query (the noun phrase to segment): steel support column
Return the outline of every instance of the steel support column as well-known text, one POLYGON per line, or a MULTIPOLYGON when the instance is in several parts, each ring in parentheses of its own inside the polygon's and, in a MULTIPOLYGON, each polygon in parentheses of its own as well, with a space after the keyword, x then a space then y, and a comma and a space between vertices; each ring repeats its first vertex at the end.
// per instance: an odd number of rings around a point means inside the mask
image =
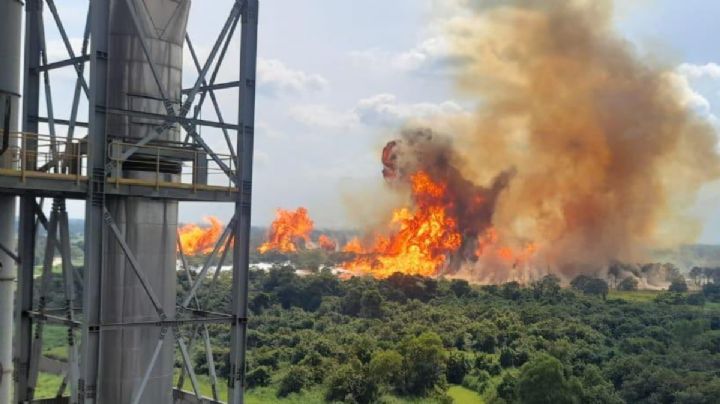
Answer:
MULTIPOLYGON (((0 0, 0 60, 2 64, 0 72, 0 168, 13 168, 12 150, 13 142, 11 133, 17 130, 17 126, 20 96, 21 28, 22 3, 12 0, 0 0)), ((13 301, 18 257, 15 251, 15 225, 16 198, 12 195, 0 195, 0 266, 0 402, 10 402, 13 379, 12 343, 13 327, 13 301)))
POLYGON ((231 370, 228 397, 229 403, 242 404, 244 400, 247 330, 249 247, 251 212, 255 101, 255 92, 258 16, 258 0, 246 0, 242 9, 241 32, 239 106, 238 121, 240 128, 237 141, 236 185, 239 189, 235 205, 236 218, 234 226, 233 269, 232 312, 237 319, 231 328, 231 350, 230 354, 231 370))
POLYGON ((16 304, 15 311, 16 323, 14 352, 15 370, 15 397, 14 402, 21 403, 30 399, 32 392, 29 386, 29 376, 32 347, 32 330, 33 320, 29 313, 33 309, 34 261, 36 228, 35 221, 35 201, 33 196, 23 196, 21 200, 18 244, 21 263, 18 273, 18 289, 16 295, 16 304))
POLYGON ((84 321, 82 326, 79 392, 81 403, 96 403, 99 365, 100 336, 99 332, 101 300, 100 294, 102 271, 104 267, 103 245, 105 236, 104 215, 105 201, 104 188, 105 184, 106 142, 106 115, 105 111, 107 96, 109 4, 110 0, 93 0, 91 10, 91 30, 90 72, 89 127, 87 140, 88 144, 88 173, 89 179, 85 211, 85 238, 84 249, 85 263, 84 272, 83 307, 84 321))
MULTIPOLYGON (((16 304, 15 317, 16 321, 14 358, 15 364, 15 402, 20 403, 29 400, 33 393, 30 383, 30 366, 32 350, 32 335, 33 320, 28 314, 32 309, 33 297, 36 220, 35 211, 36 200, 34 195, 31 193, 20 197, 20 210, 18 232, 18 250, 21 263, 18 273, 18 288, 16 294, 16 304)), ((37 117, 39 110, 41 49, 42 49, 40 33, 43 5, 42 0, 27 0, 25 8, 25 39, 23 75, 24 78, 22 132, 38 133, 38 121, 32 117, 37 117)), ((24 169, 35 169, 36 161, 31 152, 37 149, 37 139, 28 139, 22 146, 31 153, 22 163, 24 169)))

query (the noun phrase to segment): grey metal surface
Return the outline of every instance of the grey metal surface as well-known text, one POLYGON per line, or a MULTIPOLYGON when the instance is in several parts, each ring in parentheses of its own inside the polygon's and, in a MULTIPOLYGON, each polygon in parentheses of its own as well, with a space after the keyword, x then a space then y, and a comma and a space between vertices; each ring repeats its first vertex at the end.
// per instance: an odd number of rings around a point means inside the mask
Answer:
MULTIPOLYGON (((168 107, 177 110, 181 101, 182 51, 190 2, 167 0, 112 0, 110 6, 107 108, 132 110, 165 115, 168 107), (167 98, 171 106, 164 104, 162 98, 167 98)), ((175 253, 178 206, 176 201, 161 201, 142 198, 107 198, 106 206, 139 267, 144 268, 144 283, 133 268, 121 244, 114 237, 106 237, 103 249, 105 265, 101 281, 101 324, 149 321, 158 319, 157 311, 146 290, 148 285, 168 319, 175 319, 175 253)), ((133 327, 121 329, 100 329, 98 402, 137 402, 172 403, 172 384, 174 352, 172 343, 159 344, 162 329, 155 327, 133 327)), ((140 139, 152 134, 165 121, 148 117, 107 115, 107 136, 111 138, 140 139)), ((159 141, 179 141, 179 128, 173 127, 159 137, 159 141)), ((156 175, 126 168, 125 178, 141 178, 156 175)))
POLYGON ((237 153, 238 159, 236 172, 237 178, 235 182, 239 189, 235 204, 236 220, 234 226, 233 270, 232 311, 238 321, 231 327, 231 349, 230 354, 231 376, 228 401, 234 404, 242 404, 244 400, 246 361, 248 301, 249 244, 251 220, 252 178, 254 143, 255 97, 256 69, 259 1, 255 0, 245 0, 242 15, 242 25, 241 32, 242 44, 240 56, 240 77, 238 122, 241 128, 237 140, 237 153))
MULTIPOLYGON (((107 107, 161 114, 165 115, 166 109, 161 100, 164 93, 176 111, 181 104, 183 43, 186 29, 190 0, 132 0, 147 44, 161 84, 162 91, 154 80, 150 65, 142 49, 141 40, 137 35, 125 0, 112 0, 111 3, 109 35, 109 59, 108 78, 110 86, 108 93, 107 107)), ((156 127, 163 124, 162 120, 114 115, 107 118, 107 132, 109 137, 133 138, 138 139, 150 135, 156 127)), ((160 140, 178 140, 179 131, 176 127, 165 133, 160 140)))
POLYGON ((92 40, 90 44, 89 116, 88 141, 88 184, 85 209, 83 306, 82 349, 81 355, 79 389, 82 403, 93 404, 97 402, 99 365, 100 337, 96 326, 100 323, 101 311, 101 285, 104 263, 103 246, 106 235, 103 223, 105 195, 106 131, 107 74, 108 70, 108 32, 110 0, 93 0, 90 18, 90 28, 92 40))
MULTIPOLYGON (((175 253, 178 203, 173 201, 155 201, 142 198, 114 198, 107 201, 107 207, 139 264, 146 270, 145 277, 168 319, 175 319, 175 253)), ((161 331, 158 327, 135 327, 120 329, 101 329, 99 391, 99 402, 110 402, 125 403, 130 402, 141 384, 161 331)), ((121 323, 158 320, 158 313, 119 243, 113 238, 107 236, 105 248, 105 270, 102 277, 101 324, 112 323, 121 323)), ((148 375, 142 402, 169 403, 172 398, 172 380, 174 360, 173 343, 163 344, 157 360, 148 375)))
MULTIPOLYGON (((20 85, 20 60, 22 3, 14 0, 0 0, 0 71, 0 150, 6 150, 0 157, 0 167, 8 168, 12 149, 6 149, 9 145, 9 137, 6 145, 3 139, 6 133, 17 131, 20 85)), ((0 251, 0 403, 10 402, 11 387, 13 382, 12 340, 13 336, 13 299, 17 266, 15 260, 7 253, 0 251)), ((16 205, 15 196, 0 196, 0 244, 11 250, 15 250, 15 213, 16 205)))
MULTIPOLYGON (((19 403, 29 400, 32 396, 33 392, 30 386, 30 367, 32 348, 32 332, 33 320, 28 314, 33 308, 34 263, 36 234, 36 197, 31 191, 20 196, 20 208, 18 234, 18 251, 21 262, 18 274, 18 288, 15 301, 15 316, 16 322, 14 351, 15 375, 14 401, 19 403)), ((41 49, 40 33, 43 5, 43 0, 26 0, 25 5, 25 21, 22 106, 22 132, 38 133, 38 122, 36 118, 39 112, 41 49)), ((25 148, 34 156, 32 152, 37 150, 37 140, 31 137, 25 144, 25 148)), ((35 169, 37 162, 32 157, 25 160, 25 169, 35 169)))
MULTIPOLYGON (((117 187, 111 183, 107 183, 105 193, 109 195, 146 197, 156 199, 171 199, 179 201, 233 202, 235 198, 235 189, 221 188, 199 188, 195 191, 182 188, 157 187, 144 185, 121 184, 117 187)), ((37 193, 47 197, 61 197, 71 199, 85 199, 88 191, 88 181, 84 179, 78 183, 72 176, 62 180, 43 178, 26 178, 24 182, 19 176, 0 176, 0 194, 17 195, 25 195, 37 193)))

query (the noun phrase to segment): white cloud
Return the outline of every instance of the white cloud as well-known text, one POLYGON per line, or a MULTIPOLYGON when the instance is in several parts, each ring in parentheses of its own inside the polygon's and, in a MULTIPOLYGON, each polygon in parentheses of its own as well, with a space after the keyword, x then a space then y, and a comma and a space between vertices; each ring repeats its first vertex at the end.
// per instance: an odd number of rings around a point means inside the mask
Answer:
POLYGON ((450 55, 449 48, 444 38, 439 36, 427 39, 408 51, 397 54, 393 61, 394 66, 402 70, 417 70, 422 68, 441 64, 448 59, 450 55))
POLYGON ((358 65, 380 68, 384 69, 388 67, 403 72, 414 72, 431 73, 449 64, 452 59, 452 56, 448 45, 443 36, 434 36, 424 40, 411 49, 401 52, 391 52, 375 48, 349 52, 349 56, 354 63, 358 65))
POLYGON ((390 126, 397 125, 409 120, 416 119, 430 118, 441 116, 460 114, 465 110, 457 103, 453 101, 446 101, 439 103, 421 102, 423 103, 402 103, 398 101, 396 96, 392 94, 379 94, 372 97, 360 100, 354 110, 354 112, 360 121, 368 125, 375 126, 390 126))
POLYGON ((302 105, 291 108, 290 114, 295 120, 308 126, 312 126, 333 129, 346 129, 354 126, 357 122, 357 117, 351 112, 334 111, 325 105, 313 104, 311 105, 302 105))
POLYGON ((720 65, 713 63, 707 63, 703 65, 692 64, 688 63, 682 63, 676 70, 682 75, 689 78, 703 78, 705 77, 715 79, 720 79, 720 65))
POLYGON ((275 59, 266 59, 260 58, 257 65, 258 85, 258 91, 273 95, 281 93, 298 93, 308 91, 317 91, 326 89, 328 86, 328 81, 320 75, 316 74, 311 74, 298 70, 291 69, 282 62, 275 59))
POLYGON ((430 119, 435 117, 462 114, 466 113, 462 106, 453 101, 446 101, 438 103, 425 102, 417 103, 401 103, 395 95, 384 93, 359 100, 352 109, 343 111, 334 110, 324 105, 307 105, 291 108, 291 116, 298 121, 306 125, 334 129, 349 128, 359 125, 389 127, 398 126, 408 121, 423 119, 430 119))

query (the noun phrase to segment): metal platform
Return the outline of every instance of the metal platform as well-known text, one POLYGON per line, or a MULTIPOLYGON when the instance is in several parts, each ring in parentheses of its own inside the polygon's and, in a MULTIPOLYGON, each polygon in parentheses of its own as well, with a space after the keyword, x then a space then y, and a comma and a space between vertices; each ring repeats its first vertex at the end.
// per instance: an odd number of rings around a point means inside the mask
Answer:
MULTIPOLYGON (((108 144, 108 166, 111 176, 106 177, 104 193, 108 196, 132 196, 183 201, 235 202, 237 189, 213 159, 208 159, 206 152, 197 148, 180 145, 163 144, 138 146, 132 143, 115 140, 108 144), (146 178, 130 178, 123 174, 123 167, 141 164, 147 172, 146 178), (227 185, 212 185, 207 182, 225 178, 227 185), (166 167, 168 158, 174 159, 177 163, 171 167, 166 167), (178 173, 167 173, 173 169, 178 173)), ((31 195, 38 197, 55 197, 86 200, 88 192, 88 178, 85 166, 87 159, 85 141, 29 133, 15 132, 9 136, 14 145, 0 156, 5 166, 14 168, 0 168, 0 193, 22 196, 31 195)), ((215 154, 215 158, 232 170, 233 162, 231 156, 215 154)))

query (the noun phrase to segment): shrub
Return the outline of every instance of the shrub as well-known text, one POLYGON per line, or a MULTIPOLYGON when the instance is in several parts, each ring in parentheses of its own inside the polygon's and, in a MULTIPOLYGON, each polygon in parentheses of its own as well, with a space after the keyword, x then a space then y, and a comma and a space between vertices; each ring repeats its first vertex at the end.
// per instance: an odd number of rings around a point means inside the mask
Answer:
POLYGON ((447 360, 447 355, 443 347, 441 338, 437 334, 430 332, 426 332, 417 337, 410 339, 403 344, 404 362, 406 374, 406 391, 412 395, 425 396, 438 385, 444 385, 447 360))
POLYGON ((705 303, 705 296, 701 293, 692 293, 687 296, 687 304, 692 305, 699 306, 703 306, 705 303))
POLYGON ((400 390, 402 388, 403 376, 403 358, 398 352, 390 350, 391 351, 382 351, 374 353, 369 365, 371 375, 375 380, 377 384, 384 384, 396 390, 400 390))
POLYGON ((345 365, 338 368, 330 378, 328 384, 328 389, 325 395, 326 400, 330 402, 340 401, 345 402, 363 404, 374 402, 377 396, 377 386, 374 381, 370 378, 365 370, 358 366, 345 365))
POLYGON ((688 287, 686 282, 684 278, 680 277, 678 277, 672 281, 667 291, 679 293, 684 293, 688 291, 688 287))
POLYGON ((714 302, 720 301, 720 284, 709 283, 703 286, 703 294, 707 300, 714 302))
POLYGON ((635 277, 631 276, 627 276, 629 277, 624 278, 617 287, 618 290, 623 291, 634 291, 638 290, 638 281, 635 277))
POLYGON ((558 360, 551 356, 544 354, 523 365, 520 371, 515 389, 519 401, 526 404, 550 404, 579 403, 579 398, 577 392, 577 386, 574 386, 572 382, 566 378, 562 363, 558 360))
POLYGON ((269 385, 271 380, 271 369, 265 366, 260 366, 248 372, 246 378, 247 388, 262 387, 269 385))
POLYGON ((487 382, 492 378, 488 372, 480 370, 476 370, 469 374, 464 377, 461 384, 465 387, 469 389, 477 392, 482 394, 487 386, 487 382))
POLYGON ((299 392, 310 383, 310 372, 305 368, 301 366, 290 366, 287 373, 285 375, 280 381, 277 393, 277 397, 285 397, 291 393, 299 392))
POLYGON ((469 362, 464 353, 460 351, 454 351, 449 355, 447 365, 447 380, 449 383, 458 384, 462 383, 464 377, 469 371, 471 367, 469 362))
POLYGON ((501 352, 499 360, 501 366, 504 368, 512 367, 513 365, 513 353, 510 349, 506 348, 501 351, 501 352))
POLYGON ((682 305, 687 303, 687 299, 683 294, 674 292, 667 292, 659 294, 655 297, 655 302, 662 304, 675 305, 682 305))

